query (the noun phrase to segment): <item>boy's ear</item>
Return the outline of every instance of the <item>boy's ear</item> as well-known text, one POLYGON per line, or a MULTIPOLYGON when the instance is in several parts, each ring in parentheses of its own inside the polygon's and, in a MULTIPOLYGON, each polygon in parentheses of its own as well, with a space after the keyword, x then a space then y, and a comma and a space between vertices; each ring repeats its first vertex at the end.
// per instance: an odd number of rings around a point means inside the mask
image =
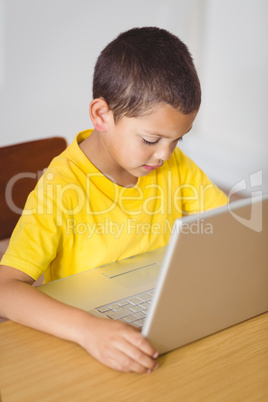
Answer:
POLYGON ((96 130, 102 132, 106 132, 111 118, 112 113, 109 109, 108 105, 104 99, 100 98, 96 98, 90 103, 89 110, 90 117, 93 124, 96 130))

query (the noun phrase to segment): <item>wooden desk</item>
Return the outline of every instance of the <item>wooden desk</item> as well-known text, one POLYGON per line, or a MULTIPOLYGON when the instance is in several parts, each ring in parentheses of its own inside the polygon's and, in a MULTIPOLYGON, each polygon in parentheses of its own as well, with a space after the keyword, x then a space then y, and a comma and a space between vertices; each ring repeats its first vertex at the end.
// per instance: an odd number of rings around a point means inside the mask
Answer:
POLYGON ((160 368, 153 373, 143 375, 118 373, 107 368, 95 360, 79 346, 27 328, 11 322, 6 322, 0 325, 0 385, 2 402, 46 402, 120 401, 177 401, 214 401, 244 401, 268 401, 268 313, 267 313, 176 350, 159 358, 160 368))

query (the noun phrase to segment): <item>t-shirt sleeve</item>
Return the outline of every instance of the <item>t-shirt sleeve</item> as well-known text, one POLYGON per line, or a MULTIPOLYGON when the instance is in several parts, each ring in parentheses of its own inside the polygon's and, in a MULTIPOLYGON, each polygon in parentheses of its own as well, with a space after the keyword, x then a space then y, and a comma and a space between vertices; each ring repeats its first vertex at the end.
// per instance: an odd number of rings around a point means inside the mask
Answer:
POLYGON ((228 203, 228 198, 207 176, 191 159, 180 150, 178 148, 177 154, 177 158, 179 165, 179 170, 181 185, 180 197, 181 197, 183 215, 187 215, 197 213, 201 213, 207 210, 222 206, 228 203))
POLYGON ((55 257, 61 244, 62 234, 62 226, 59 221, 59 217, 58 208, 53 197, 48 194, 49 191, 43 190, 50 187, 44 185, 42 178, 35 189, 30 194, 27 200, 22 214, 12 234, 8 248, 1 261, 1 265, 6 265, 21 270, 36 280, 40 277, 43 272, 48 268, 51 262, 55 257))

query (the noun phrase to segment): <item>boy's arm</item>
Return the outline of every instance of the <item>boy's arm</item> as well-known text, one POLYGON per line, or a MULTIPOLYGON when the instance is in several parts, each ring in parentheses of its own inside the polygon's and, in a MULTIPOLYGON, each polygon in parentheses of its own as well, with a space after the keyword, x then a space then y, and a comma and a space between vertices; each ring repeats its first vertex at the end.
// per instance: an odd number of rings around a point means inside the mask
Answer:
POLYGON ((91 355, 104 364, 116 370, 127 372, 149 372, 157 368, 157 363, 155 359, 158 355, 156 351, 141 334, 141 333, 132 327, 121 322, 98 318, 84 311, 74 307, 66 305, 46 295, 37 289, 31 286, 34 281, 30 276, 14 268, 6 266, 0 266, 0 316, 5 317, 24 325, 79 344, 87 350, 91 355))

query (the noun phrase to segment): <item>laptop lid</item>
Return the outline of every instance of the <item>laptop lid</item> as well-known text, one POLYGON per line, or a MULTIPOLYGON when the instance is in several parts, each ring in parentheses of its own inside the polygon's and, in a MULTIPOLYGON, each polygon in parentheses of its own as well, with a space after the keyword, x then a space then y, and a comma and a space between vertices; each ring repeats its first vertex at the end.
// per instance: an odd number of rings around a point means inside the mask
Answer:
POLYGON ((148 315, 141 333, 162 353, 169 351, 262 313, 268 310, 268 198, 264 197, 238 201, 229 205, 194 216, 190 216, 176 221, 159 276, 149 315, 148 315))

